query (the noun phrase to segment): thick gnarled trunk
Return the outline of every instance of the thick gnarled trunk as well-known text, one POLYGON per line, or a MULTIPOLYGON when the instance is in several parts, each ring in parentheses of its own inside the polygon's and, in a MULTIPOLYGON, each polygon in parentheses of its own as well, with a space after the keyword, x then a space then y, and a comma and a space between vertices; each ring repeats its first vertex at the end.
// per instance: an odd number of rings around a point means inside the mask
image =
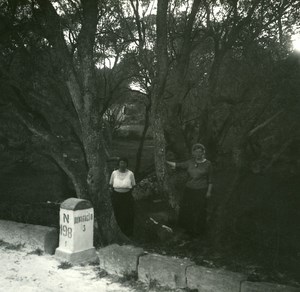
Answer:
POLYGON ((167 119, 164 124, 164 127, 167 144, 167 149, 173 152, 175 156, 176 160, 182 161, 188 159, 189 155, 188 147, 187 147, 185 139, 184 132, 182 128, 182 124, 180 120, 180 109, 181 105, 176 103, 171 103, 168 107, 167 119))
MULTIPOLYGON (((121 232, 116 222, 114 215, 110 197, 110 193, 108 187, 108 178, 109 174, 108 172, 106 151, 102 133, 99 129, 101 129, 101 123, 96 118, 96 116, 90 115, 86 127, 84 127, 83 141, 87 159, 88 167, 87 179, 88 191, 88 195, 90 200, 93 204, 95 211, 97 223, 97 229, 99 232, 98 240, 102 246, 114 242, 125 242, 127 239, 121 232), (93 121, 97 121, 94 124, 93 121)), ((93 115, 97 115, 96 111, 93 115)))
MULTIPOLYGON (((121 232, 117 225, 112 208, 108 186, 107 158, 104 140, 101 130, 104 99, 97 90, 94 57, 94 47, 96 31, 98 20, 98 1, 92 1, 82 0, 81 3, 82 8, 81 15, 82 22, 77 42, 77 55, 72 55, 67 46, 60 23, 61 19, 57 13, 49 0, 37 0, 43 16, 40 20, 44 25, 45 35, 53 47, 58 58, 61 62, 63 68, 65 81, 74 107, 76 111, 80 129, 81 137, 79 137, 80 143, 82 147, 82 157, 85 162, 85 170, 79 171, 73 168, 69 168, 62 162, 60 166, 65 172, 71 180, 73 184, 78 197, 89 199, 93 204, 98 225, 99 237, 100 244, 106 244, 115 241, 126 240, 126 238, 121 232)), ((56 159, 59 164, 59 159, 56 159)))

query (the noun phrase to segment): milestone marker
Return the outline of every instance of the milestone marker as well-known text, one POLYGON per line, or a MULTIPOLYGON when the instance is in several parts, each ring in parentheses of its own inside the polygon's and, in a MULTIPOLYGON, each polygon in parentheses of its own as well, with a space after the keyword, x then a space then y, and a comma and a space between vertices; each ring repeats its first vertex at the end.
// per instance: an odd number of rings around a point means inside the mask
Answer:
POLYGON ((94 219, 94 210, 90 202, 86 200, 74 198, 66 199, 61 205, 60 210, 60 222, 59 243, 59 247, 56 249, 55 256, 60 259, 74 264, 94 261, 98 259, 93 243, 94 219))

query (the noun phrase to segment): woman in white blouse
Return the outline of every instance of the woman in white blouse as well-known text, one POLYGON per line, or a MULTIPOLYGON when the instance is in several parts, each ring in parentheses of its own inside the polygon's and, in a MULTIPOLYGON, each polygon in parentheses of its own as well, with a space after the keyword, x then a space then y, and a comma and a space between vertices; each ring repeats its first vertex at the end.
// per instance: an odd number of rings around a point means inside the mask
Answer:
POLYGON ((134 204, 132 195, 132 191, 136 184, 135 179, 133 172, 128 169, 128 162, 127 158, 120 158, 118 161, 118 169, 112 172, 110 179, 109 185, 112 192, 112 203, 114 211, 115 217, 120 228, 125 235, 129 236, 133 235, 134 209, 134 204))

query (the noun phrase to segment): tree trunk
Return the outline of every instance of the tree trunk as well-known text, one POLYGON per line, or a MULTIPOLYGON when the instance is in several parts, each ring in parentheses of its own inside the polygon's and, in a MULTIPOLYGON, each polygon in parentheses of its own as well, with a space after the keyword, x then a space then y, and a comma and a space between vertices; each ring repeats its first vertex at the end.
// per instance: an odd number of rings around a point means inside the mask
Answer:
POLYGON ((168 109, 167 120, 164 125, 165 132, 167 144, 167 149, 172 151, 175 154, 176 160, 181 160, 181 161, 186 159, 189 157, 189 153, 188 148, 186 144, 185 138, 180 119, 180 109, 181 105, 179 104, 169 104, 168 109))
POLYGON ((214 215, 215 220, 212 224, 212 236, 213 242, 216 248, 221 249, 233 243, 234 243, 234 238, 236 223, 236 218, 237 212, 239 208, 239 199, 238 188, 243 181, 247 175, 246 161, 245 154, 245 144, 240 144, 233 152, 233 159, 235 164, 234 175, 231 181, 228 183, 228 187, 224 190, 224 194, 214 215))
POLYGON ((194 0, 192 5, 191 12, 188 17, 188 18, 184 33, 184 37, 175 69, 175 73, 173 77, 172 88, 173 94, 174 94, 167 106, 168 107, 167 118, 165 122, 165 127, 164 127, 168 144, 168 148, 176 155, 176 159, 183 160, 188 158, 189 154, 189 150, 185 142, 185 138, 180 119, 182 105, 185 97, 189 91, 189 87, 187 84, 187 74, 189 66, 193 40, 192 34, 193 30, 193 26, 200 6, 201 0, 194 0))
POLYGON ((201 119, 199 130, 199 142, 204 144, 208 151, 208 155, 212 160, 216 159, 218 142, 218 137, 216 137, 217 132, 214 121, 215 117, 214 112, 214 107, 218 101, 217 97, 218 95, 218 83, 220 70, 224 56, 225 56, 225 51, 218 50, 218 44, 216 44, 215 57, 211 67, 206 92, 206 99, 203 111, 203 116, 201 119))
POLYGON ((149 105, 147 105, 145 109, 145 122, 141 138, 138 149, 136 157, 135 175, 138 179, 139 177, 140 168, 141 164, 142 156, 144 145, 146 138, 147 132, 149 128, 150 124, 150 116, 151 106, 149 105))
MULTIPOLYGON (((84 129, 83 140, 89 169, 87 174, 88 196, 94 207, 97 224, 97 230, 99 231, 99 235, 98 239, 101 245, 105 245, 114 242, 124 242, 128 241, 127 237, 123 235, 118 226, 115 219, 110 197, 110 193, 108 187, 108 176, 107 159, 102 133, 99 129, 101 129, 101 125, 98 121, 95 123, 88 121, 88 126, 84 129)), ((91 116, 92 120, 94 120, 92 114, 91 116)))
POLYGON ((154 155, 156 175, 158 180, 159 185, 165 196, 168 198, 169 194, 169 190, 167 184, 167 174, 165 160, 166 152, 166 144, 165 140, 163 123, 164 111, 164 105, 162 101, 164 93, 168 69, 167 39, 167 18, 168 0, 158 0, 157 14, 156 19, 157 29, 156 36, 157 34, 156 51, 157 58, 156 69, 157 74, 154 85, 152 106, 151 113, 151 117, 154 142, 154 155))
POLYGON ((70 54, 68 47, 64 38, 60 17, 56 12, 50 0, 38 0, 39 6, 43 14, 40 20, 45 31, 45 35, 53 47, 57 56, 61 62, 64 69, 64 78, 70 93, 74 107, 76 111, 82 134, 81 140, 83 145, 83 158, 86 162, 86 177, 77 178, 72 170, 68 170, 71 179, 73 183, 78 197, 87 197, 93 204, 98 225, 99 239, 101 244, 106 244, 115 241, 124 241, 126 238, 121 232, 115 220, 108 189, 108 175, 106 153, 104 139, 102 133, 102 118, 101 113, 103 112, 104 100, 97 89, 94 58, 94 52, 95 38, 98 20, 98 1, 81 0, 81 8, 80 13, 82 23, 77 40, 77 50, 78 54, 74 56, 70 54))

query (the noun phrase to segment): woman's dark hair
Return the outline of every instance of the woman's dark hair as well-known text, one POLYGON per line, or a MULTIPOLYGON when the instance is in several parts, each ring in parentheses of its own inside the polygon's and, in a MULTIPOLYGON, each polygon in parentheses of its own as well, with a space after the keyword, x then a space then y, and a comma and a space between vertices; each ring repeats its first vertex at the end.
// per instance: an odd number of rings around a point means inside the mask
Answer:
POLYGON ((121 161, 125 162, 128 167, 129 162, 128 164, 128 159, 125 157, 120 157, 118 160, 118 167, 121 161))

